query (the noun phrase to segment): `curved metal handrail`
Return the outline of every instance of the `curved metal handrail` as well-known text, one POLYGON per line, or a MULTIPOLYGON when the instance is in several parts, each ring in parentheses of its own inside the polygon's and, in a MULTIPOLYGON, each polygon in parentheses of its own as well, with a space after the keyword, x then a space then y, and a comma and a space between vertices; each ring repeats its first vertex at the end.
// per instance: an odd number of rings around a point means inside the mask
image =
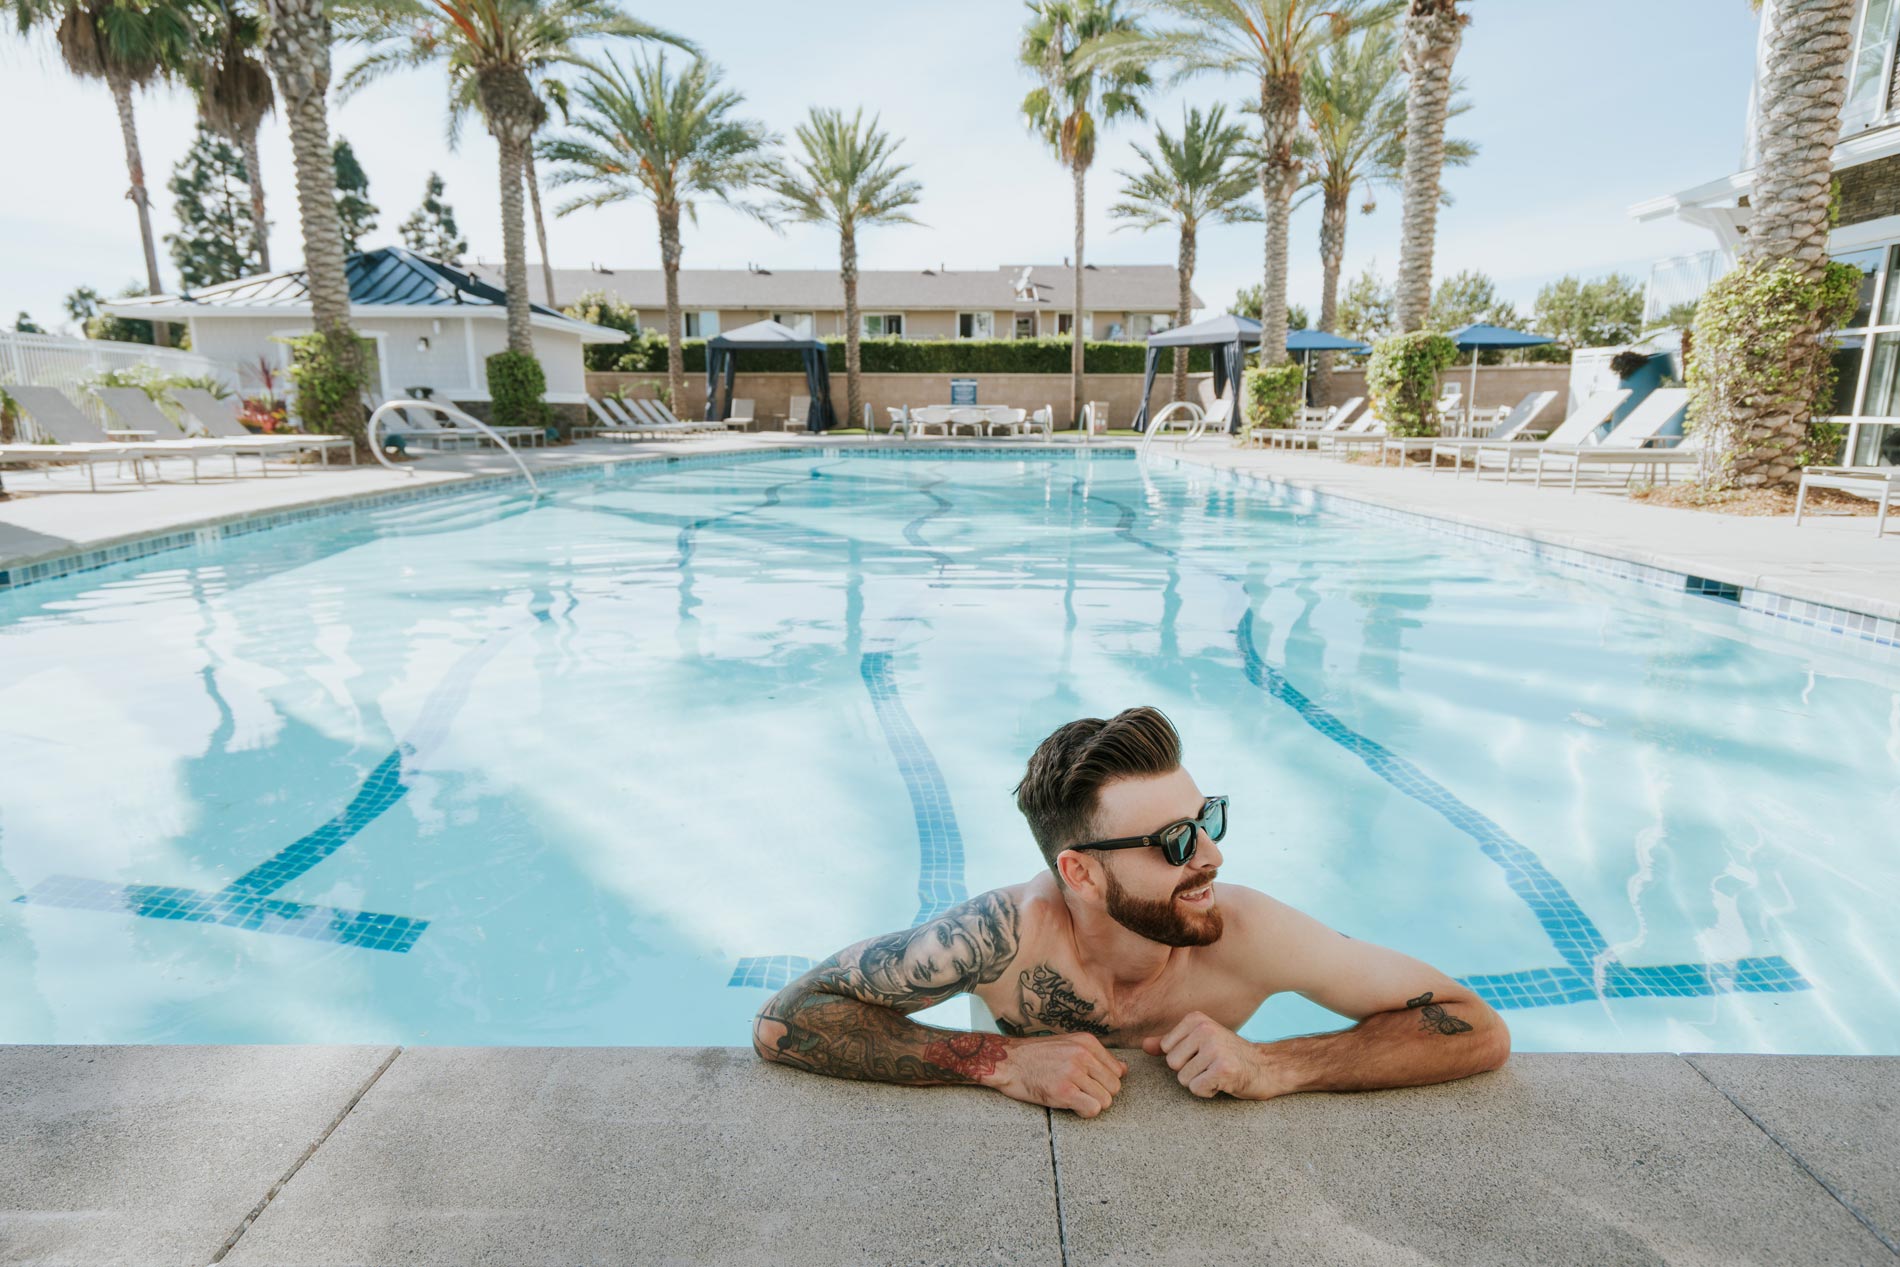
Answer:
POLYGON ((1186 411, 1190 421, 1190 430, 1183 436, 1183 441, 1197 437, 1202 426, 1203 413, 1199 405, 1188 401, 1177 401, 1168 405, 1148 423, 1138 450, 1138 455, 1145 455, 1154 439, 1160 432, 1167 429, 1166 425, 1176 411, 1186 411))
POLYGON ((388 412, 416 407, 435 410, 456 419, 463 420, 494 440, 500 448, 510 456, 537 498, 541 495, 535 480, 516 452, 499 433, 495 432, 489 425, 448 403, 422 399, 388 400, 374 410, 367 424, 367 439, 373 455, 383 466, 414 476, 417 472, 412 468, 399 466, 388 460, 376 438, 376 428, 388 412))

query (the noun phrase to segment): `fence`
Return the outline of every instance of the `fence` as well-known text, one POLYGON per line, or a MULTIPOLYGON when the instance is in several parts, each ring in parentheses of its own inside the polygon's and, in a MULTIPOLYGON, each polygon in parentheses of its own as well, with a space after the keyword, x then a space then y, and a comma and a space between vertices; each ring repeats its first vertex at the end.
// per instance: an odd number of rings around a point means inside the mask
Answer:
POLYGON ((1731 270, 1735 261, 1726 251, 1712 250, 1696 254, 1659 260, 1653 264, 1646 289, 1643 322, 1646 329, 1656 325, 1665 314, 1679 305, 1699 300, 1712 284, 1731 270))
POLYGON ((140 344, 64 338, 57 336, 0 331, 0 389, 9 383, 60 388, 102 425, 108 421, 102 404, 85 387, 105 372, 149 366, 167 375, 215 378, 234 391, 237 385, 231 370, 205 357, 188 352, 140 344))

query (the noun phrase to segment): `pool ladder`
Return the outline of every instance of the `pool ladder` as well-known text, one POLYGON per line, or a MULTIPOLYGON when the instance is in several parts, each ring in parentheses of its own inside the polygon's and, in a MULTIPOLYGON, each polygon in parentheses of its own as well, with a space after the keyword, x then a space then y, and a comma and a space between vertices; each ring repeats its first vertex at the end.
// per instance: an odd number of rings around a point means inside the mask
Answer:
POLYGON ((1150 446, 1162 431, 1172 429, 1177 411, 1184 413, 1188 420, 1186 428, 1179 431, 1175 443, 1180 448, 1204 435, 1206 427, 1205 413, 1199 405, 1192 402, 1178 401, 1165 407, 1155 418, 1149 421, 1138 450, 1138 456, 1146 456, 1150 446))
POLYGON ((457 421, 458 425, 465 423, 494 441, 514 462, 537 499, 541 496, 537 483, 521 458, 502 436, 480 420, 448 403, 424 399, 389 400, 374 410, 367 425, 367 439, 372 453, 382 465, 392 470, 401 471, 413 477, 416 469, 396 465, 388 459, 376 438, 377 427, 390 412, 419 407, 437 411, 457 421))

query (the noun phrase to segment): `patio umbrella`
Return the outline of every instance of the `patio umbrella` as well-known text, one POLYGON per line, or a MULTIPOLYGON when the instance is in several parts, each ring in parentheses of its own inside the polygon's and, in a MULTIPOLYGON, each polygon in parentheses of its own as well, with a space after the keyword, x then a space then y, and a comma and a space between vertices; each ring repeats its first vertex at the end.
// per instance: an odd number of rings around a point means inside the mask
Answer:
POLYGON ((1369 344, 1320 330, 1289 331, 1285 346, 1289 353, 1300 352, 1308 391, 1310 394, 1310 357, 1315 352, 1339 351, 1362 352, 1370 350, 1369 344))
POLYGON ((1450 331, 1450 336, 1461 351, 1468 350, 1472 351, 1471 374, 1471 390, 1466 408, 1469 419, 1471 409, 1475 408, 1477 372, 1479 355, 1482 350, 1513 348, 1542 345, 1554 342, 1553 338, 1500 327, 1480 322, 1474 322, 1450 331))

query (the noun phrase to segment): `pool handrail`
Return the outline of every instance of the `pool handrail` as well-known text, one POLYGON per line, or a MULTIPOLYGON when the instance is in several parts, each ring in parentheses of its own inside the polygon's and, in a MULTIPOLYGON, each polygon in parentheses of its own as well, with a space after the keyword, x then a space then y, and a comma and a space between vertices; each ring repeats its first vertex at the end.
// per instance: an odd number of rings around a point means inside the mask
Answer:
POLYGON ((391 399, 378 406, 372 413, 366 428, 366 436, 371 452, 381 464, 392 470, 405 472, 413 477, 416 473, 415 469, 401 467, 390 461, 376 440, 376 427, 389 411, 417 407, 439 411, 460 423, 465 422, 490 438, 512 459, 536 498, 541 495, 537 483, 519 455, 502 436, 482 421, 446 402, 423 399, 391 399))

